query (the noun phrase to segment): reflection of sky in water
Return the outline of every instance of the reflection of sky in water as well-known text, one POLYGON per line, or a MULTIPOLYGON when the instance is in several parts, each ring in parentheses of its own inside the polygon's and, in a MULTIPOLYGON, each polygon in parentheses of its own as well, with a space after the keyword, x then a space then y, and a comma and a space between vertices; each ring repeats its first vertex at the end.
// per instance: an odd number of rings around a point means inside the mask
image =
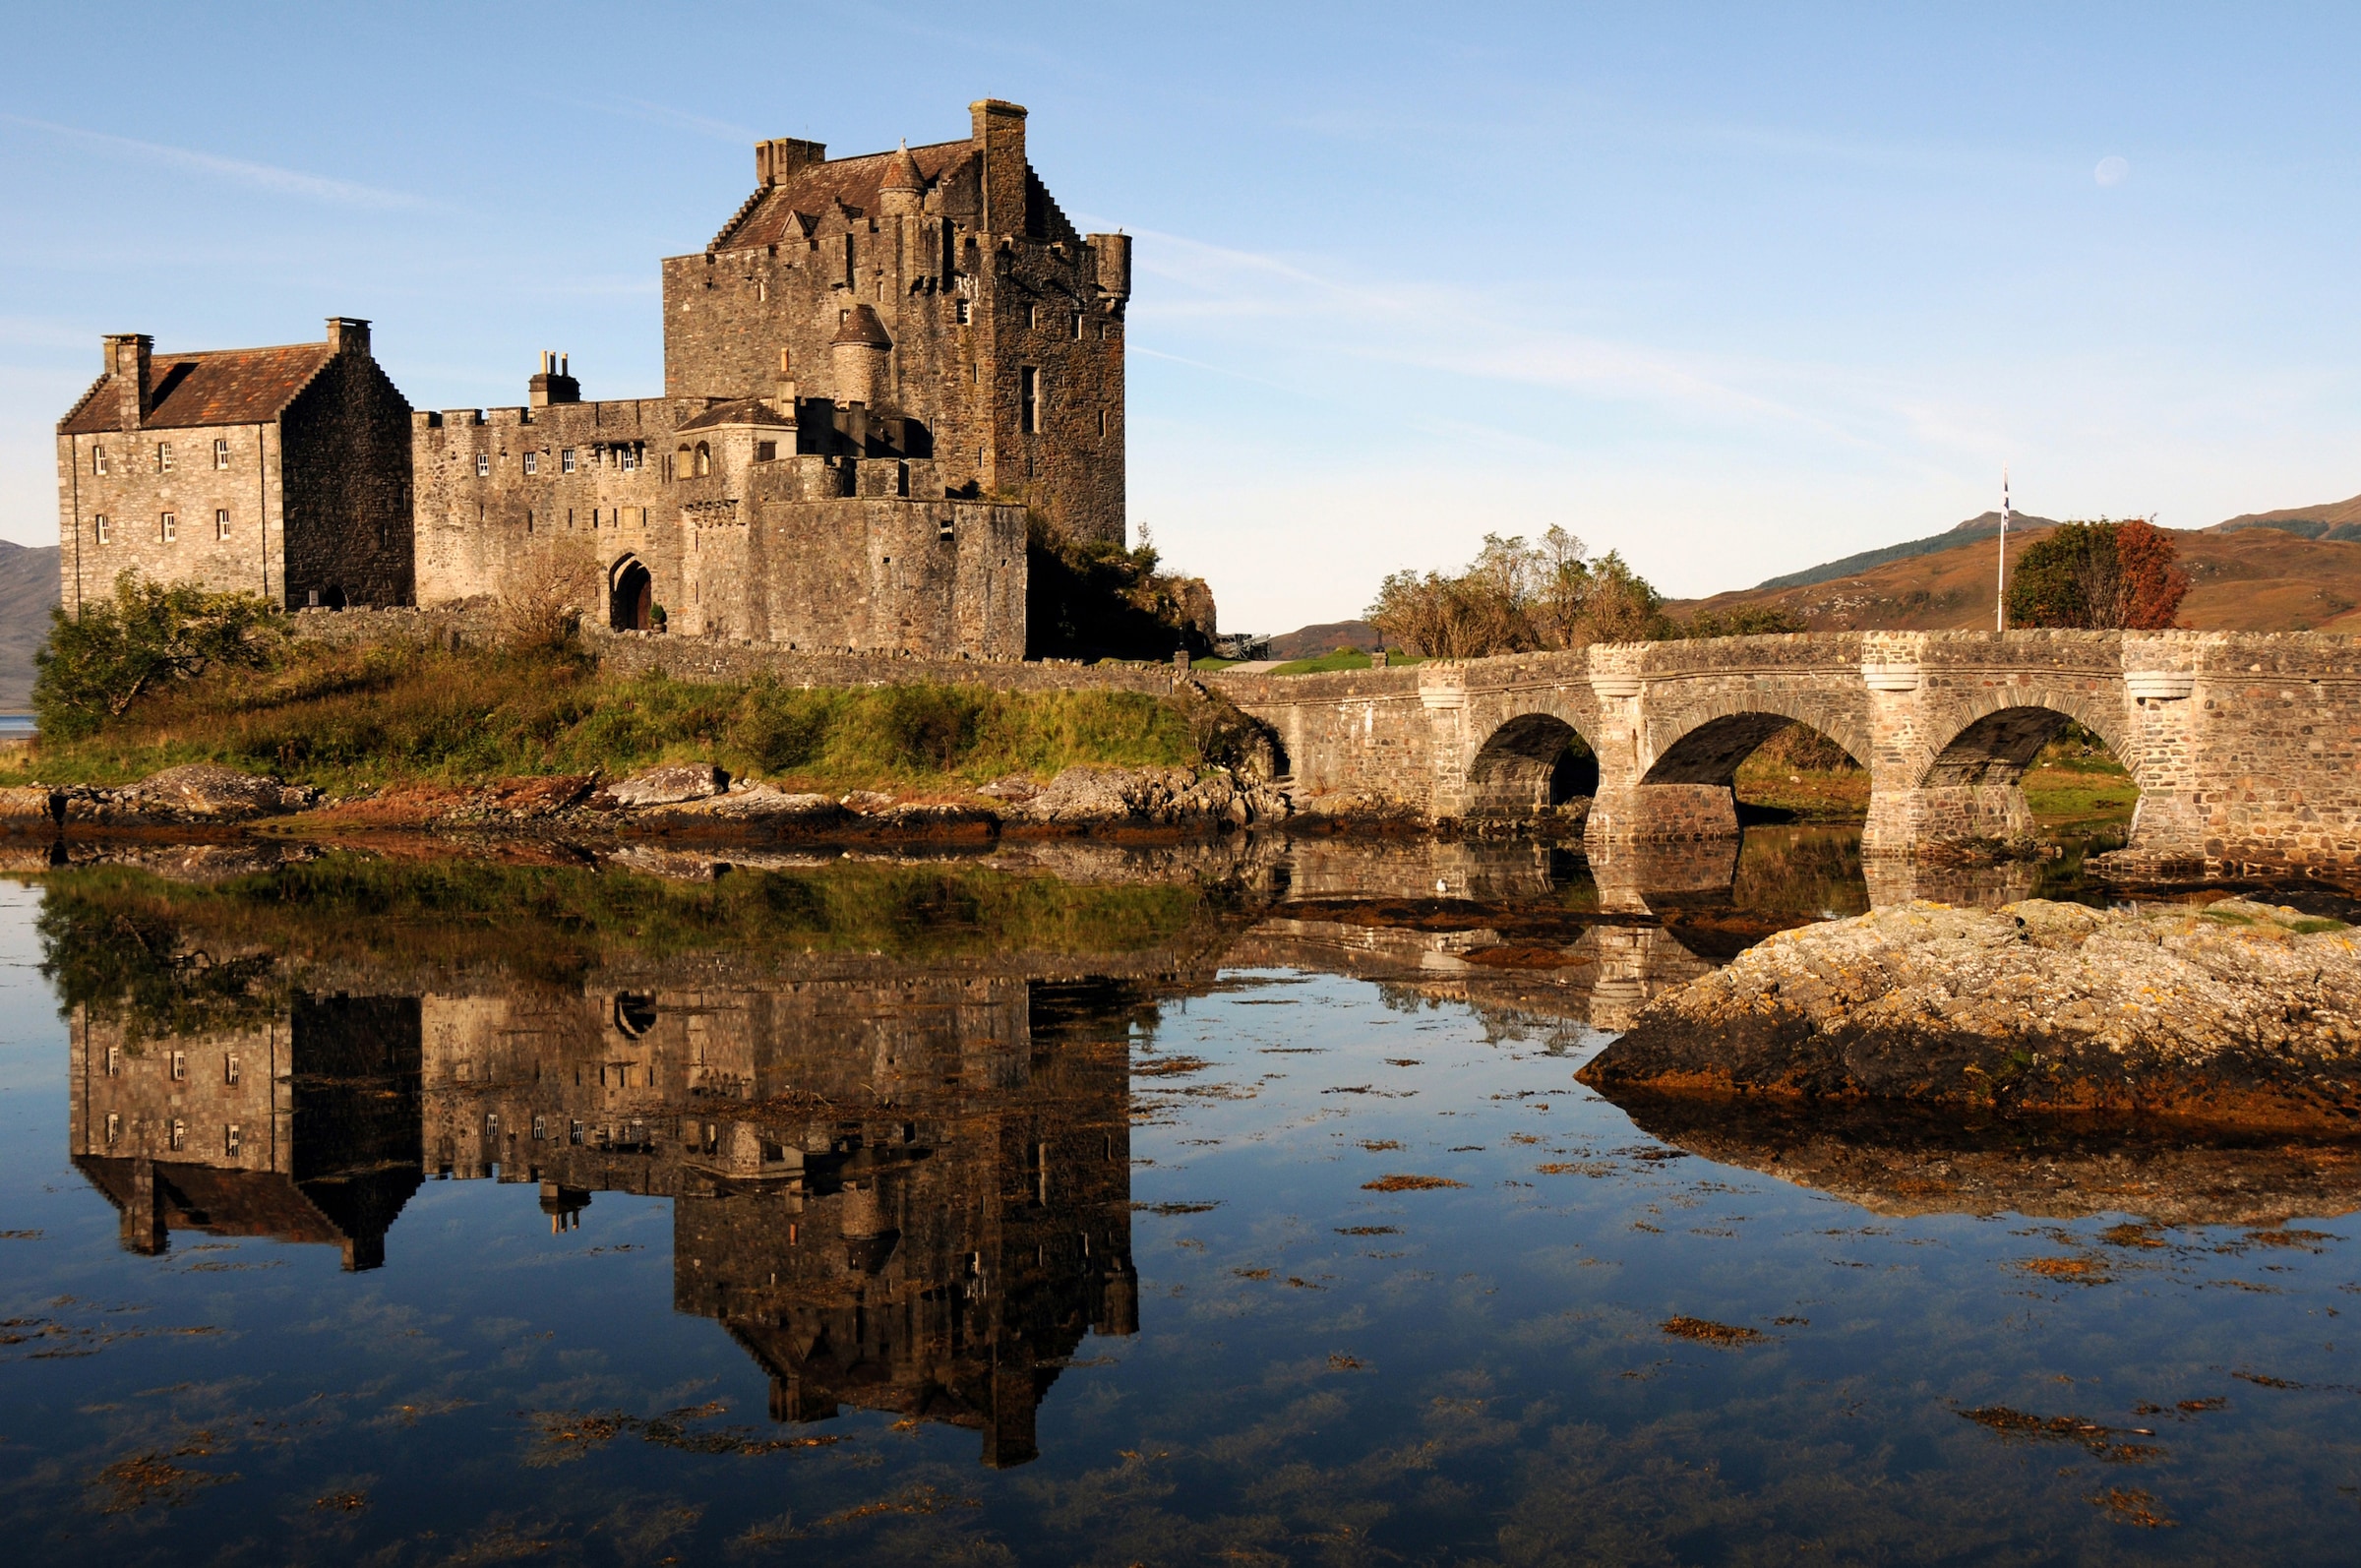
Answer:
POLYGON ((1497 1560, 1955 1559, 2343 1557, 2361 1493, 2361 1381, 2339 1313, 2361 1308, 2351 1227, 2315 1218, 2297 1246, 2254 1242, 2242 1229, 2122 1230, 2113 1214, 2054 1221, 1930 1213, 1906 1190, 1874 1212, 1748 1168, 1670 1151, 1570 1078, 1602 1035, 1473 1012, 1452 991, 1242 969, 1132 1034, 1132 1237, 1139 1333, 1083 1337, 1041 1400, 1033 1463, 984 1469, 976 1430, 854 1410, 813 1424, 773 1421, 762 1368, 712 1317, 676 1311, 673 1204, 601 1190, 572 1230, 554 1231, 530 1185, 429 1178, 405 1203, 377 1271, 342 1273, 334 1248, 177 1232, 160 1257, 123 1251, 116 1212, 65 1159, 68 1052, 30 929, 38 892, 0 886, 0 1510, 40 1560, 335 1559, 765 1560, 820 1549, 867 1560, 1497 1560), (1375 1191, 1388 1176, 1456 1183, 1375 1191))

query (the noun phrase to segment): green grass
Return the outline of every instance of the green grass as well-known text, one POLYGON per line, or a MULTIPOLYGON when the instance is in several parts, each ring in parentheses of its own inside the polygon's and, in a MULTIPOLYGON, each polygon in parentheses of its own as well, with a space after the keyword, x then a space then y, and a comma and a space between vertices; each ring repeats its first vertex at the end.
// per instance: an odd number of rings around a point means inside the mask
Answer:
POLYGON ((1010 694, 955 685, 808 690, 766 683, 711 684, 602 675, 589 661, 565 654, 391 647, 351 649, 297 648, 270 672, 225 672, 162 690, 88 740, 45 744, 0 758, 0 783, 120 784, 178 763, 212 761, 337 791, 398 783, 461 785, 493 778, 601 771, 611 776, 670 760, 705 761, 792 788, 963 789, 1015 772, 1045 779, 1067 765, 1194 765, 1202 759, 1187 718, 1174 703, 1143 694, 1104 691, 1010 694))
MULTIPOLYGON (((1358 650, 1340 648, 1324 655, 1286 662, 1267 672, 1273 675, 1295 675, 1370 669, 1373 661, 1369 655, 1358 650)), ((1425 662, 1422 659, 1405 656, 1397 652, 1390 656, 1389 662, 1392 667, 1404 667, 1425 662)))

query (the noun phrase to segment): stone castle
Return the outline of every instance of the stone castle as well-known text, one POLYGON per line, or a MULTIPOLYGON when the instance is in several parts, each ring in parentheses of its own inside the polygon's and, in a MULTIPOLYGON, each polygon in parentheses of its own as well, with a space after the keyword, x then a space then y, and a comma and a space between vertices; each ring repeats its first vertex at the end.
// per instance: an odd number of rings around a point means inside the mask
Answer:
POLYGON ((69 610, 108 594, 121 571, 257 593, 289 609, 443 604, 556 588, 613 629, 722 636, 798 648, 1016 659, 1025 653, 1028 512, 1080 540, 1124 543, 1123 326, 1131 279, 1127 236, 1077 233, 1027 161, 1023 107, 980 100, 967 139, 833 160, 818 143, 774 139, 756 147, 757 187, 701 252, 661 263, 665 384, 662 397, 584 401, 567 358, 545 354, 522 406, 415 411, 372 357, 369 322, 333 317, 323 343, 159 355, 145 334, 106 336, 102 375, 58 424, 62 594, 69 610))

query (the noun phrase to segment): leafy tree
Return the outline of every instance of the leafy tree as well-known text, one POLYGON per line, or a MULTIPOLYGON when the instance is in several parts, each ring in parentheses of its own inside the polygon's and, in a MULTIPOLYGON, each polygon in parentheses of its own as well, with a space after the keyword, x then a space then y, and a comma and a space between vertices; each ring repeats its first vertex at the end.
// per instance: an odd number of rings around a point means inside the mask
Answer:
POLYGON ((1216 614, 1210 591, 1202 580, 1161 572, 1158 551, 1147 541, 1130 550, 1113 542, 1078 540, 1039 514, 1028 514, 1027 654, 1036 657, 1165 659, 1183 647, 1193 657, 1211 652, 1216 614))
POLYGON ((2101 520, 2094 522, 2069 522, 2028 548, 2015 563, 2007 598, 2009 625, 2024 628, 2158 630, 2170 627, 2190 586, 2189 574, 2176 564, 2177 551, 2168 535, 2145 519, 2101 520))
POLYGON ((146 693, 165 683, 199 677, 217 664, 255 669, 268 664, 281 638, 270 602, 248 593, 212 591, 190 583, 161 584, 128 569, 117 577, 112 598, 84 605, 78 616, 53 606, 50 638, 34 657, 37 672, 31 697, 42 732, 64 740, 88 736, 121 715, 146 693))
POLYGON ((1387 575, 1367 615, 1390 639, 1431 657, 1466 658, 1520 651, 1571 649, 1599 641, 1640 640, 1660 633, 1662 596, 1615 553, 1586 560, 1582 540, 1554 525, 1534 545, 1522 537, 1487 534, 1475 561, 1462 573, 1400 572, 1387 575))

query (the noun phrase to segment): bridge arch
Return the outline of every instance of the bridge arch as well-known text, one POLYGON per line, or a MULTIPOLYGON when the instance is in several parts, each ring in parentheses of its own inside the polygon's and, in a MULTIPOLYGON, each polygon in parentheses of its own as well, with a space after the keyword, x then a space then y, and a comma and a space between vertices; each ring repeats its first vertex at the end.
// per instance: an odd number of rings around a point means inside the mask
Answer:
POLYGON ((2071 719, 2096 735, 2143 788, 2138 750, 2129 744, 2118 686, 2108 699, 2072 690, 2013 687, 1964 690, 1957 704, 1949 704, 1914 771, 1918 787, 2015 782, 2039 752, 2071 719))
POLYGON ((1545 711, 1529 711, 1509 717, 1485 737, 1467 769, 1467 812, 1472 815, 1525 817, 1579 797, 1597 794, 1600 767, 1595 750, 1577 726, 1560 715, 1545 711))
POLYGON ((1747 694, 1706 703, 1681 715, 1683 726, 1657 754, 1638 781, 1642 784, 1731 785, 1740 764, 1766 741, 1791 723, 1799 723, 1832 741, 1864 767, 1872 757, 1861 716, 1833 713, 1812 704, 1786 702, 1767 694, 1747 694))

